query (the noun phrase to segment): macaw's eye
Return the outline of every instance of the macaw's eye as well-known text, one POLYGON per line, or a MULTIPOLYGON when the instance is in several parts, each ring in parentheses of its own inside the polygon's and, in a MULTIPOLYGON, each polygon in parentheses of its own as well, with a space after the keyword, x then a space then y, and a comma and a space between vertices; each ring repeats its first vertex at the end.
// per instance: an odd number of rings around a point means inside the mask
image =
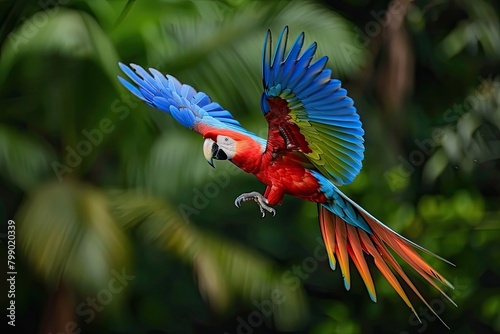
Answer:
POLYGON ((233 138, 226 136, 221 135, 217 136, 217 142, 218 146, 222 152, 222 153, 217 153, 221 155, 224 154, 225 158, 224 159, 220 158, 220 160, 231 159, 232 159, 236 152, 236 142, 233 138))
POLYGON ((217 137, 217 143, 220 143, 218 144, 226 146, 229 145, 234 145, 235 141, 235 140, 227 136, 223 136, 221 135, 217 137))

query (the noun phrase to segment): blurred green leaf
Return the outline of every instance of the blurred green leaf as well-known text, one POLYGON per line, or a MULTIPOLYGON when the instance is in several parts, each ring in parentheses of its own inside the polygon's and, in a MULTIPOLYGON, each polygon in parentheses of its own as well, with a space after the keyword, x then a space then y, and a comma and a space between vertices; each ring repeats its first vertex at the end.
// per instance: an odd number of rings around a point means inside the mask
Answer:
POLYGON ((156 139, 148 153, 145 161, 132 157, 126 166, 127 170, 127 179, 130 186, 143 188, 155 194, 167 195, 171 198, 177 197, 179 189, 184 189, 191 190, 194 186, 202 184, 208 179, 210 174, 213 170, 206 162, 202 153, 202 139, 198 135, 194 135, 186 131, 172 131, 164 133, 156 139), (165 177, 174 173, 176 177, 165 177))
POLYGON ((32 193, 23 204, 19 213, 19 242, 26 256, 36 271, 44 277, 48 285, 57 285, 60 280, 83 291, 96 291, 107 285, 111 277, 111 270, 120 271, 127 263, 129 252, 129 245, 126 237, 110 213, 106 196, 95 188, 80 183, 52 183, 41 186, 32 193))
POLYGON ((118 90, 122 89, 116 80, 118 55, 109 38, 91 16, 83 12, 71 10, 60 7, 40 11, 36 13, 9 35, 8 42, 4 44, 0 61, 0 83, 3 83, 8 72, 19 57, 25 54, 61 54, 75 59, 84 58, 94 59, 103 69, 118 90))
POLYGON ((25 191, 29 190, 39 184, 51 171, 50 163, 55 159, 54 155, 46 143, 38 141, 33 137, 13 130, 4 125, 0 125, 0 173, 18 187, 25 191))
POLYGON ((429 159, 425 165, 424 168, 422 177, 424 181, 430 184, 436 181, 436 180, 444 171, 448 165, 448 159, 443 149, 438 149, 429 159))
POLYGON ((466 20, 462 20, 452 32, 448 34, 438 47, 440 52, 447 58, 451 58, 466 48, 474 53, 478 53, 478 44, 480 44, 485 54, 492 59, 498 59, 500 56, 500 25, 499 18, 492 4, 487 1, 482 0, 478 0, 473 2, 469 1, 460 1, 459 3, 470 18, 466 20))
POLYGON ((276 327, 282 329, 293 329, 303 324, 307 314, 307 310, 304 293, 300 287, 292 288, 283 280, 281 271, 274 269, 274 264, 253 251, 223 239, 198 230, 195 226, 186 222, 178 212, 178 209, 155 197, 143 195, 132 191, 120 192, 112 191, 110 195, 113 215, 123 227, 128 228, 138 225, 146 243, 155 244, 161 248, 171 252, 182 261, 192 265, 196 273, 201 294, 205 297, 212 307, 219 311, 227 311, 234 301, 240 299, 255 307, 255 303, 260 304, 264 302, 272 305, 272 315, 276 327), (284 302, 273 303, 277 299, 284 302))
POLYGON ((423 179, 430 184, 439 178, 450 165, 469 174, 480 163, 500 158, 500 152, 497 135, 495 127, 498 131, 500 105, 498 99, 500 95, 500 84, 498 78, 493 79, 483 79, 480 85, 466 97, 464 104, 468 106, 467 112, 463 113, 454 124, 447 125, 438 130, 442 135, 436 143, 437 147, 424 166, 423 179))

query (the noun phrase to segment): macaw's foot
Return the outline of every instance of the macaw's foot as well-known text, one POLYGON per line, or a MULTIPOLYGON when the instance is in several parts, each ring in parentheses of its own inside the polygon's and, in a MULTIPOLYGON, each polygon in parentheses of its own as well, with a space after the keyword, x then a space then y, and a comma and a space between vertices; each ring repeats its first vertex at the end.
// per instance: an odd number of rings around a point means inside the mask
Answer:
POLYGON ((275 216, 276 212, 277 211, 268 205, 268 201, 263 195, 259 193, 254 191, 249 193, 244 193, 237 197, 235 201, 235 206, 239 208, 241 204, 241 202, 245 202, 251 200, 255 201, 259 206, 263 219, 265 216, 265 211, 267 211, 275 216))

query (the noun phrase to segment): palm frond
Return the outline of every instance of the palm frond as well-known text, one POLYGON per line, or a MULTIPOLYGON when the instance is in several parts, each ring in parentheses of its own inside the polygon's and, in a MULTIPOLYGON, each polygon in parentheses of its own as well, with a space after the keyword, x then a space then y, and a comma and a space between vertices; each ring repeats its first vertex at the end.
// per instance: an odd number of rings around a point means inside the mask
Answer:
POLYGON ((28 19, 9 36, 9 42, 4 44, 0 66, 0 85, 5 79, 7 74, 20 56, 27 54, 59 54, 76 59, 83 58, 93 59, 99 64, 118 90, 121 89, 118 83, 115 79, 117 72, 118 55, 110 39, 91 16, 81 11, 76 11, 59 7, 42 11, 40 11, 28 19), (48 19, 47 23, 39 26, 38 22, 41 18, 48 19), (34 31, 28 36, 25 31, 34 31))
POLYGON ((177 208, 156 197, 143 195, 136 192, 128 191, 122 192, 110 191, 111 207, 113 215, 124 228, 131 228, 137 225, 146 243, 155 245, 173 254, 182 261, 192 266, 196 272, 199 288, 201 293, 213 308, 219 311, 226 311, 237 299, 252 303, 272 302, 272 317, 277 328, 284 329, 290 329, 295 328, 304 322, 307 312, 304 294, 302 288, 290 287, 282 278, 282 272, 274 268, 273 263, 256 253, 234 243, 201 231, 184 220, 177 208), (274 303, 275 298, 278 292, 283 303, 274 303))
POLYGON ((81 291, 97 291, 108 284, 112 274, 113 269, 119 272, 125 267, 129 255, 127 238, 108 210, 108 201, 105 195, 95 188, 82 184, 65 182, 67 183, 51 183, 41 186, 30 194, 19 210, 19 243, 27 258, 34 268, 45 280, 49 286, 54 286, 62 281, 81 291))

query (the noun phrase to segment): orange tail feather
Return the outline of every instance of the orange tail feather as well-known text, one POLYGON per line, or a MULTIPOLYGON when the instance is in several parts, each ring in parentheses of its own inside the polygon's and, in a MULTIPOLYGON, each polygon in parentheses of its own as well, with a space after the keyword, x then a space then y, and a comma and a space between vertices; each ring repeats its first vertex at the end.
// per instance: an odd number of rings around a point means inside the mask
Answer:
POLYGON ((372 234, 347 223, 324 207, 320 205, 319 210, 320 226, 332 269, 335 269, 335 256, 337 257, 344 279, 346 289, 350 288, 349 255, 353 261, 361 276, 372 300, 376 302, 376 293, 372 278, 363 252, 372 256, 376 266, 387 280, 416 316, 420 320, 412 304, 395 275, 399 276, 446 327, 448 327, 429 305, 392 255, 388 248, 392 249, 395 253, 411 266, 414 270, 456 306, 451 299, 435 282, 436 280, 453 288, 451 284, 422 258, 412 247, 434 254, 411 242, 390 229, 365 211, 350 199, 343 197, 356 207, 373 232, 372 234))

